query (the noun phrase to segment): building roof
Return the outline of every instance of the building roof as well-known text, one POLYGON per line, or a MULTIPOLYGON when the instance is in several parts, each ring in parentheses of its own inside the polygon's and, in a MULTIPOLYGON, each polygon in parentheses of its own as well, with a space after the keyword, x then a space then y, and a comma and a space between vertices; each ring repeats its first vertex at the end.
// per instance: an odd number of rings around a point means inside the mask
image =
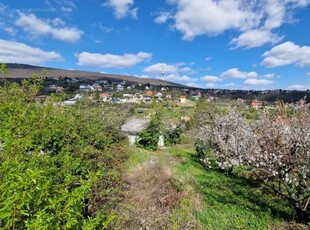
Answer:
POLYGON ((136 133, 140 132, 145 129, 149 125, 150 121, 150 119, 148 118, 130 118, 125 124, 121 126, 121 130, 126 133, 133 134, 138 134, 136 133))
POLYGON ((154 95, 153 94, 153 91, 148 90, 148 91, 145 92, 145 95, 150 96, 154 95))

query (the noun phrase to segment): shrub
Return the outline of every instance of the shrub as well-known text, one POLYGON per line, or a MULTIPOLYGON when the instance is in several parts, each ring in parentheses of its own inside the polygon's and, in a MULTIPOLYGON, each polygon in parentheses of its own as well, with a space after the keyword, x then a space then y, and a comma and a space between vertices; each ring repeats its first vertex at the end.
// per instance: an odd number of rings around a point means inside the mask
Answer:
POLYGON ((0 192, 0 227, 6 229, 48 229, 56 226, 65 229, 101 229, 107 227, 114 217, 113 210, 118 199, 106 199, 107 195, 111 197, 119 197, 121 185, 121 164, 126 158, 126 154, 120 143, 116 144, 124 139, 117 128, 125 118, 125 114, 113 107, 101 106, 90 108, 84 105, 75 107, 55 107, 52 101, 44 106, 39 105, 33 102, 33 98, 41 87, 37 82, 23 81, 21 85, 7 82, 0 90, 0 192), (117 127, 109 133, 110 127, 117 127))
POLYGON ((160 122, 159 115, 156 113, 151 120, 149 125, 145 130, 141 131, 138 135, 138 146, 142 147, 146 149, 155 150, 158 148, 158 141, 162 130, 162 126, 160 122))

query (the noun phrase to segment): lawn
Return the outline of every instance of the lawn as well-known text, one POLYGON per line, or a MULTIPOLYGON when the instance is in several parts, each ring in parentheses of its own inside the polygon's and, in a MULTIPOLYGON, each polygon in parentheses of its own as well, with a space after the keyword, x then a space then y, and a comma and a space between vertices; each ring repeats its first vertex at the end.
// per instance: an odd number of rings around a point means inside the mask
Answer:
MULTIPOLYGON (((187 195, 183 197, 179 204, 173 211, 174 218, 169 219, 177 222, 172 226, 185 226, 181 219, 183 214, 187 216, 192 215, 196 220, 196 227, 202 229, 305 229, 308 227, 290 223, 292 219, 293 211, 286 202, 273 195, 264 189, 261 184, 252 180, 238 175, 245 172, 241 169, 237 170, 232 176, 228 176, 214 168, 212 169, 207 169, 197 162, 194 156, 194 149, 189 145, 182 145, 174 147, 168 147, 165 149, 154 151, 150 151, 133 147, 130 148, 130 156, 127 163, 129 171, 142 166, 145 162, 150 161, 161 162, 164 167, 169 167, 173 177, 178 183, 182 191, 186 191, 187 195), (179 220, 182 224, 178 225, 179 220)), ((176 227, 173 229, 182 229, 176 227)))

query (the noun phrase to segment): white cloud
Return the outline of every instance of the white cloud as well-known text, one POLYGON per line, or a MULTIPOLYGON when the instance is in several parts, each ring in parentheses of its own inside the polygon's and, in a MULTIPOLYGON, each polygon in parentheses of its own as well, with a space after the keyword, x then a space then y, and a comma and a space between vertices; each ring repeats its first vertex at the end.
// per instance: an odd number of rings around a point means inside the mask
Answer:
POLYGON ((133 18, 137 18, 137 8, 133 8, 132 10, 131 6, 134 4, 134 0, 107 0, 105 4, 103 4, 113 9, 114 16, 118 19, 122 19, 130 15, 133 18))
POLYGON ((267 67, 276 67, 294 64, 298 66, 305 67, 310 66, 310 46, 299 46, 293 43, 288 41, 288 42, 283 43, 272 48, 270 51, 266 51, 263 55, 264 58, 261 64, 267 67))
POLYGON ((206 88, 218 88, 219 87, 218 84, 214 83, 208 83, 207 85, 206 83, 206 88))
POLYGON ((257 79, 253 78, 255 79, 246 79, 244 82, 244 84, 254 86, 266 86, 271 84, 275 82, 267 79, 257 79))
POLYGON ((218 82, 223 80, 216 76, 206 75, 208 76, 201 77, 200 80, 210 82, 218 82))
POLYGON ((223 87, 230 87, 235 86, 235 83, 233 82, 229 82, 231 83, 222 84, 223 87))
POLYGON ((63 22, 59 19, 55 19, 51 21, 48 21, 42 20, 38 18, 33 14, 31 14, 19 13, 19 18, 14 22, 18 26, 23 27, 24 31, 29 33, 33 36, 50 36, 55 39, 67 42, 71 42, 72 43, 76 42, 80 39, 84 32, 74 27, 66 27, 63 22))
POLYGON ((237 38, 232 39, 231 44, 233 44, 236 48, 241 47, 245 47, 250 48, 259 47, 267 43, 275 44, 276 43, 280 42, 283 38, 283 36, 281 37, 277 35, 272 33, 271 31, 265 30, 254 29, 254 30, 245 31, 244 33, 240 34, 241 35, 237 38))
POLYGON ((223 1, 201 0, 174 0, 169 2, 174 5, 176 5, 177 11, 174 16, 175 22, 173 27, 180 31, 183 35, 183 39, 190 40, 199 35, 207 34, 210 35, 216 35, 221 33, 228 29, 239 28, 248 23, 252 24, 253 13, 242 9, 242 5, 241 1, 223 1))
MULTIPOLYGON (((177 82, 193 82, 197 81, 197 79, 188 77, 187 75, 183 75, 181 76, 177 73, 172 73, 164 77, 165 80, 177 82)), ((159 78, 161 78, 161 76, 156 77, 159 78)))
POLYGON ((160 75, 164 74, 165 75, 170 74, 174 74, 179 75, 178 73, 194 74, 195 72, 194 70, 187 66, 186 67, 186 63, 182 62, 178 62, 180 63, 171 64, 163 63, 157 63, 149 66, 143 69, 143 72, 147 73, 151 75, 160 75))
POLYGON ((232 68, 222 73, 220 77, 223 78, 228 78, 241 79, 254 78, 258 77, 258 75, 257 73, 252 71, 253 72, 247 72, 239 71, 239 69, 237 68, 232 68))
POLYGON ((62 12, 67 13, 71 13, 73 10, 74 9, 70 7, 66 7, 62 6, 60 9, 62 12))
POLYGON ((167 20, 172 18, 171 14, 168 12, 161 12, 157 14, 159 15, 155 18, 154 22, 158 24, 161 24, 166 22, 167 20))
POLYGON ((305 74, 308 76, 310 76, 310 72, 309 72, 305 74))
POLYGON ((177 72, 178 68, 178 66, 176 65, 172 65, 164 63, 157 63, 155 64, 154 64, 145 68, 143 71, 144 72, 145 72, 152 75, 157 75, 162 74, 163 71, 166 74, 174 73, 177 72))
POLYGON ((187 86, 194 87, 199 87, 196 83, 192 82, 190 83, 186 83, 187 86))
POLYGON ((145 62, 151 59, 152 55, 153 54, 142 52, 140 52, 136 54, 125 54, 121 55, 107 54, 93 53, 85 52, 86 51, 76 54, 76 56, 78 59, 78 65, 93 67, 110 68, 126 68, 131 67, 142 62, 145 62))
POLYGON ((59 61, 63 60, 63 59, 60 54, 57 53, 53 51, 45 51, 38 48, 31 47, 23 43, 16 42, 4 40, 0 39, 0 62, 3 63, 21 63, 38 65, 53 61, 59 61))
POLYGON ((5 32, 12 36, 15 36, 17 32, 17 30, 11 27, 5 27, 4 30, 5 32))
POLYGON ((222 33, 228 30, 234 30, 240 33, 240 35, 232 39, 231 43, 236 47, 246 47, 250 48, 264 45, 268 43, 274 44, 279 42, 283 37, 274 33, 274 30, 286 23, 290 23, 294 21, 293 12, 298 7, 306 7, 310 2, 309 0, 264 0, 260 1, 254 0, 251 1, 239 0, 167 0, 174 8, 169 12, 165 12, 162 17, 158 17, 158 22, 163 23, 167 21, 168 17, 174 20, 172 27, 181 32, 184 40, 193 40, 196 36, 205 35, 214 36, 222 33))
POLYGON ((281 76, 274 74, 265 74, 260 77, 270 79, 275 78, 281 78, 281 76))
POLYGON ((306 90, 310 88, 310 86, 298 84, 293 84, 295 85, 290 85, 289 84, 288 89, 293 90, 300 90, 301 91, 306 90))
POLYGON ((179 68, 179 72, 184 73, 193 74, 196 72, 189 67, 185 67, 180 69, 179 68))

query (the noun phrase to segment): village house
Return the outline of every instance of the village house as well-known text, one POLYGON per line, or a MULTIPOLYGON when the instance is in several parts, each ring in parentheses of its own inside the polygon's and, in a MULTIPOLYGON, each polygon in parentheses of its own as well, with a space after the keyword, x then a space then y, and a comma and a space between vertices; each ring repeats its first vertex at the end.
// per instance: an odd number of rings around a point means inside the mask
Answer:
MULTIPOLYGON (((126 136, 127 135, 129 143, 130 146, 134 146, 138 140, 138 133, 147 128, 150 123, 150 119, 148 118, 131 118, 124 124, 121 127, 122 132, 124 132, 126 136)), ((159 148, 164 146, 164 136, 162 135, 161 134, 158 140, 158 146, 159 148)))
POLYGON ((182 103, 186 103, 186 99, 187 99, 186 95, 181 95, 179 99, 179 102, 182 103))
POLYGON ((75 105, 77 101, 79 101, 83 99, 83 96, 80 94, 76 94, 75 97, 63 102, 64 105, 71 106, 75 105))
POLYGON ((99 98, 101 101, 106 102, 109 100, 109 94, 107 93, 100 93, 99 98))
POLYGON ((253 100, 251 103, 251 107, 257 109, 261 108, 263 105, 263 103, 262 102, 257 100, 253 100))
POLYGON ((172 99, 172 95, 170 94, 166 94, 165 98, 171 100, 172 99))
POLYGON ((90 92, 94 91, 94 88, 89 84, 82 84, 79 86, 79 90, 82 92, 90 92))
POLYGON ((163 98, 163 94, 161 92, 157 92, 159 93, 155 94, 155 97, 159 99, 162 99, 163 98))
POLYGON ((201 93, 199 92, 193 92, 192 91, 191 96, 194 100, 199 100, 200 96, 201 98, 201 93))
POLYGON ((149 90, 148 90, 146 91, 145 92, 145 96, 152 97, 153 95, 153 91, 149 90))
POLYGON ((121 84, 117 84, 116 88, 118 92, 119 91, 120 91, 124 90, 124 86, 121 84))

